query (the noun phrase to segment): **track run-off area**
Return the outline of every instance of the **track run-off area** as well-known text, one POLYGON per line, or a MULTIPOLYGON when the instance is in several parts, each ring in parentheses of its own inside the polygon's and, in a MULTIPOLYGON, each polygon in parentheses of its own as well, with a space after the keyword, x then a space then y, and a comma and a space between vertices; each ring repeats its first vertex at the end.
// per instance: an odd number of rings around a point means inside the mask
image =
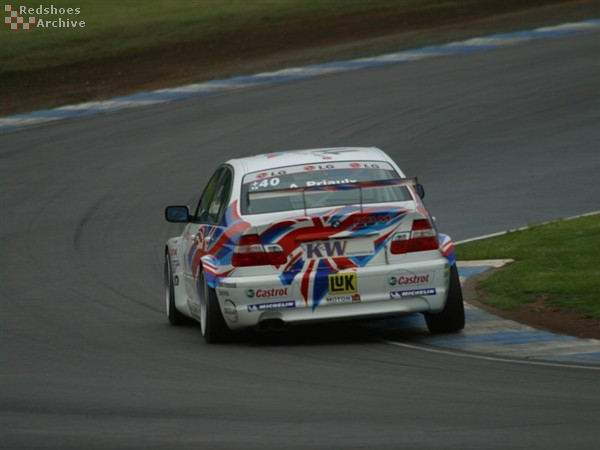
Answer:
POLYGON ((310 68, 317 75, 278 79, 300 69, 279 72, 263 84, 250 77, 213 83, 234 88, 181 87, 161 93, 144 93, 87 107, 80 105, 2 120, 0 157, 1 209, 1 447, 6 449, 299 448, 596 449, 600 440, 600 377, 594 361, 562 361, 559 355, 530 362, 518 354, 493 355, 480 347, 460 350, 449 346, 486 322, 478 312, 469 308, 465 333, 428 342, 410 317, 387 325, 386 338, 365 326, 341 325, 301 329, 279 335, 257 335, 228 345, 205 345, 197 327, 169 327, 163 312, 162 255, 165 239, 179 230, 163 221, 164 205, 195 202, 212 171, 227 158, 269 151, 330 146, 379 146, 394 158, 408 175, 416 175, 425 186, 427 207, 436 216, 438 227, 457 241, 598 210, 600 157, 600 33, 597 19, 546 30, 492 37, 373 58, 310 68), (84 111, 89 113, 62 116, 60 111, 84 111), (121 106, 137 99, 144 105, 121 106), (504 38, 511 45, 494 45, 504 38))

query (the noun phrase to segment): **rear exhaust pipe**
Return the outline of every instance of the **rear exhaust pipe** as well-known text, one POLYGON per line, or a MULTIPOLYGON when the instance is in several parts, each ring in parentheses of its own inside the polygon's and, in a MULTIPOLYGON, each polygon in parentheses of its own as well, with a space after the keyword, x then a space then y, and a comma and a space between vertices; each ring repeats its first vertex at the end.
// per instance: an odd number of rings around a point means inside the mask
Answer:
POLYGON ((271 331, 280 331, 284 330, 287 326, 286 322, 281 319, 274 318, 270 319, 266 319, 261 321, 257 326, 257 330, 262 332, 271 331))

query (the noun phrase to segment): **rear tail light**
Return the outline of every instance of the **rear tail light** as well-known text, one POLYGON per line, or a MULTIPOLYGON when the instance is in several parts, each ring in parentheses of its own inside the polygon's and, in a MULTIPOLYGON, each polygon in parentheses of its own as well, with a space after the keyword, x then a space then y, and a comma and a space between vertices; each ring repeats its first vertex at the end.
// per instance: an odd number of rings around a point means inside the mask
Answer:
POLYGON ((250 234, 241 236, 235 248, 232 259, 232 265, 236 267, 270 265, 278 266, 286 263, 287 259, 283 251, 282 247, 276 244, 271 244, 263 245, 260 241, 258 234, 250 234))
POLYGON ((437 237, 434 229, 428 219, 415 219, 413 223, 411 232, 398 233, 393 236, 390 250, 392 254, 398 254, 431 250, 435 250, 439 248, 437 237))
POLYGON ((413 221, 411 237, 408 246, 408 252, 415 252, 431 250, 435 250, 439 248, 437 237, 434 229, 428 219, 418 219, 413 221))
POLYGON ((407 252, 408 244, 410 238, 411 232, 406 232, 404 233, 397 233, 392 239, 390 250, 392 254, 402 254, 407 252))

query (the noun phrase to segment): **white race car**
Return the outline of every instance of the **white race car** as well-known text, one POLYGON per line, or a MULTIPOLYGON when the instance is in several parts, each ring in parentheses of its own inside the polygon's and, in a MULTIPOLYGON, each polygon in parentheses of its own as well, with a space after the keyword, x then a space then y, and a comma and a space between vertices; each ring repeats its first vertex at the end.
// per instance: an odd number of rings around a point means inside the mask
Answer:
POLYGON ((423 313, 431 333, 456 332, 464 327, 464 308, 453 246, 449 237, 438 232, 422 201, 423 189, 414 178, 407 178, 391 158, 378 148, 326 148, 265 154, 230 160, 219 167, 209 181, 197 205, 192 211, 186 206, 168 206, 165 211, 166 221, 185 224, 181 235, 167 240, 165 255, 166 310, 169 321, 176 325, 198 320, 206 342, 212 343, 227 340, 237 329, 279 329, 289 324, 386 317, 414 313, 423 313))

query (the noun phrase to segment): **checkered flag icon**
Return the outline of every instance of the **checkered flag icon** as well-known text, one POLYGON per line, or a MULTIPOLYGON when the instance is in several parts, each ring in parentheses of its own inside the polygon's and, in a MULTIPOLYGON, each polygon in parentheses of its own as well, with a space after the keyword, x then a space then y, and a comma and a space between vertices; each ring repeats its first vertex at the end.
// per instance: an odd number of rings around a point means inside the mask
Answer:
POLYGON ((21 24, 23 30, 29 30, 31 24, 36 24, 36 19, 33 17, 29 17, 28 22, 25 22, 24 17, 19 17, 17 11, 12 11, 12 5, 5 5, 5 12, 11 12, 10 16, 5 17, 5 24, 10 24, 12 30, 18 30, 19 24, 21 24))

